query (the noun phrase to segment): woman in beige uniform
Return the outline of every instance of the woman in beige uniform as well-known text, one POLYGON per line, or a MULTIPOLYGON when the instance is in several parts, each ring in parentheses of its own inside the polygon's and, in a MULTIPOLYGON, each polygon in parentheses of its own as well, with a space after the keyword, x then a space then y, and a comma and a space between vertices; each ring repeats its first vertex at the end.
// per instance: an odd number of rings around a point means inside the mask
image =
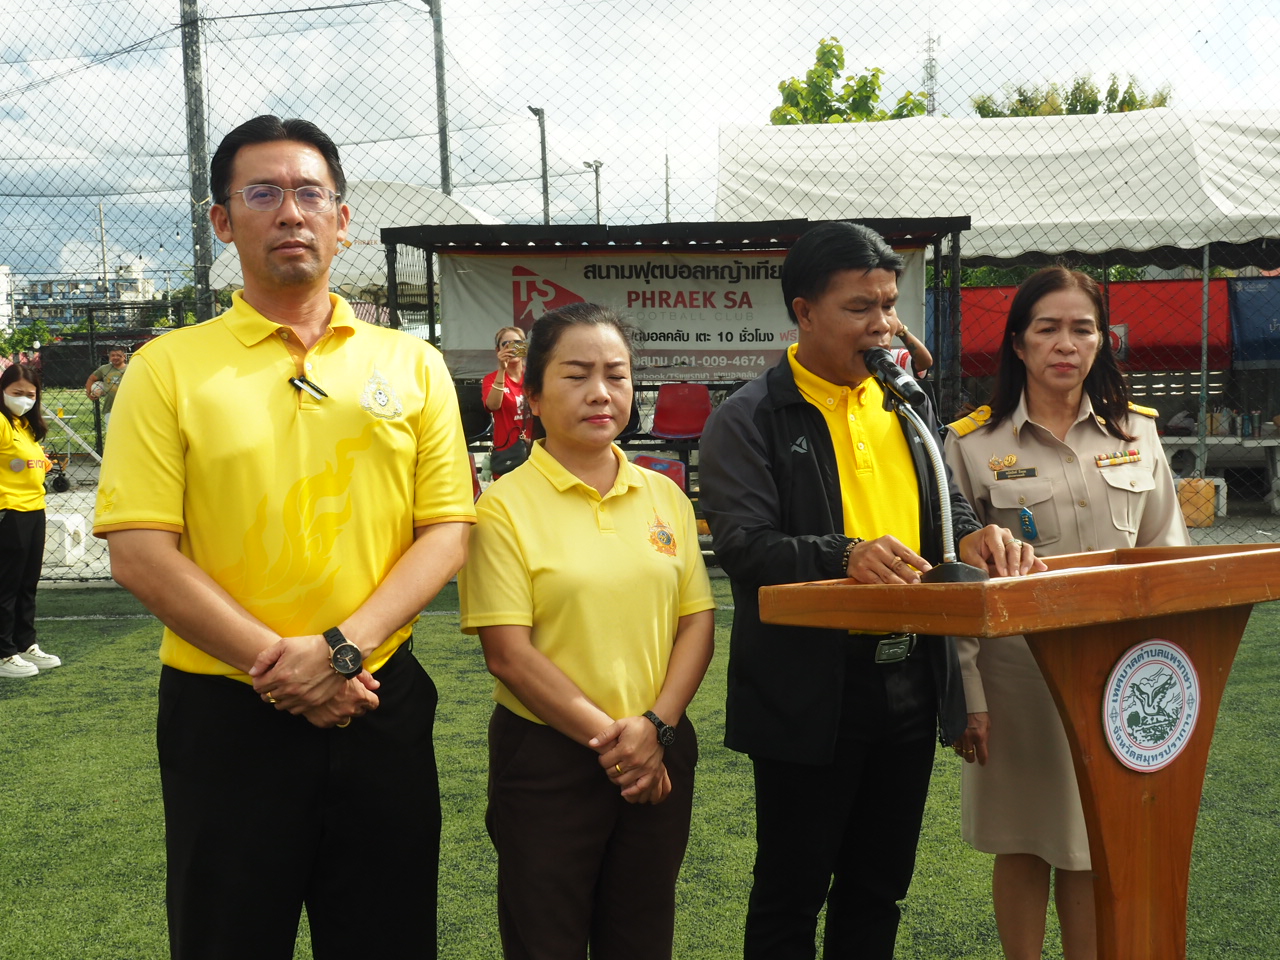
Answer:
MULTIPOLYGON (((1035 273, 1021 285, 1010 307, 991 404, 952 424, 945 444, 948 463, 981 522, 1004 525, 1032 544, 1040 557, 1135 546, 1182 545, 1190 542, 1151 410, 1131 404, 1112 351, 1104 301, 1095 280, 1084 274, 1055 266, 1035 273)), ((1077 784, 1063 727, 1044 681, 1022 636, 961 642, 960 654, 969 714, 968 729, 954 747, 966 762, 962 775, 962 829, 965 840, 979 850, 995 854, 993 893, 996 920, 1006 959, 1017 960, 1042 956, 1051 869, 1065 957, 1074 960, 1096 956, 1096 936, 1088 841, 1077 784)))

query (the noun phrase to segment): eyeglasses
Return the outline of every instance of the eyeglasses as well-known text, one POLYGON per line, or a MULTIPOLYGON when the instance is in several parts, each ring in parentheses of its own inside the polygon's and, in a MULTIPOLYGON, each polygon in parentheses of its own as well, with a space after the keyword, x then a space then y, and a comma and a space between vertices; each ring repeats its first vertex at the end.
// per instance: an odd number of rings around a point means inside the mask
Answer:
POLYGON ((282 188, 272 184, 251 184, 240 190, 234 191, 232 195, 241 194, 245 204, 249 209, 260 211, 272 211, 281 207, 285 192, 294 192, 297 208, 310 213, 320 213, 329 210, 340 195, 324 187, 310 185, 297 188, 282 188))

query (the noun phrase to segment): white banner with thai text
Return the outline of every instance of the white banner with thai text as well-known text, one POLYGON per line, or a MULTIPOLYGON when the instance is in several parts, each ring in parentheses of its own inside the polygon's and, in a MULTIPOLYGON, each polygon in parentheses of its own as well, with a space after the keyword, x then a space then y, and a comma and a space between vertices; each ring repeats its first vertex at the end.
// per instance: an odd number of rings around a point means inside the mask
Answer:
MULTIPOLYGON (((577 251, 569 253, 440 253, 441 343, 450 371, 457 379, 479 379, 496 367, 494 333, 505 325, 527 330, 546 311, 573 302, 594 302, 614 308, 638 329, 636 380, 726 382, 752 379, 779 360, 787 346, 796 341, 796 329, 787 316, 779 278, 786 251, 750 251, 712 254, 629 251, 577 251)), ((924 250, 902 249, 907 267, 899 283, 898 317, 920 337, 924 329, 924 250)))

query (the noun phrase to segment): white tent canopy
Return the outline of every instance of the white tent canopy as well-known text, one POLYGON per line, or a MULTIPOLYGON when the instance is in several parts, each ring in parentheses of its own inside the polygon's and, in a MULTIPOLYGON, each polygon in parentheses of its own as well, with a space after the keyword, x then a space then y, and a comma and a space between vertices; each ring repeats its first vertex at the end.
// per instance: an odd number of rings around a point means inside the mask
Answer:
MULTIPOLYGON (((424 224, 463 224, 500 223, 497 219, 471 209, 435 189, 416 184, 370 180, 349 180, 344 201, 351 207, 352 217, 347 239, 353 244, 341 250, 332 262, 331 287, 360 287, 386 284, 386 253, 380 237, 382 227, 409 226, 424 224)), ((216 289, 237 288, 243 285, 238 254, 234 246, 229 246, 216 258, 211 271, 211 286, 216 289)))
MULTIPOLYGON (((1162 109, 1110 115, 988 119, 915 118, 888 122, 793 126, 725 126, 720 129, 716 218, 722 220, 812 219, 971 216, 973 226, 961 240, 965 259, 1014 259, 1030 253, 1195 250, 1210 244, 1243 244, 1280 235, 1280 110, 1184 111, 1162 109)), ((1280 242, 1269 244, 1280 255, 1280 242)))

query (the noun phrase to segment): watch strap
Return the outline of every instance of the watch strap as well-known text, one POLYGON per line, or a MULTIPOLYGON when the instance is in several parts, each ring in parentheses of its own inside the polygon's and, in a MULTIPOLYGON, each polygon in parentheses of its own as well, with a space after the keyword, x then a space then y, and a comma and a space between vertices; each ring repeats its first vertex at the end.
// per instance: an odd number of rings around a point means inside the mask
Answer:
POLYGON ((335 626, 325 631, 322 635, 329 646, 331 651, 331 666, 340 676, 349 679, 357 675, 362 668, 364 656, 357 646, 345 637, 339 628, 335 626), (349 646, 358 653, 358 661, 350 673, 339 665, 338 650, 344 646, 349 646))
POLYGON ((670 744, 674 740, 676 729, 662 721, 651 709, 643 714, 644 718, 648 720, 654 725, 658 732, 659 742, 665 746, 670 744))

